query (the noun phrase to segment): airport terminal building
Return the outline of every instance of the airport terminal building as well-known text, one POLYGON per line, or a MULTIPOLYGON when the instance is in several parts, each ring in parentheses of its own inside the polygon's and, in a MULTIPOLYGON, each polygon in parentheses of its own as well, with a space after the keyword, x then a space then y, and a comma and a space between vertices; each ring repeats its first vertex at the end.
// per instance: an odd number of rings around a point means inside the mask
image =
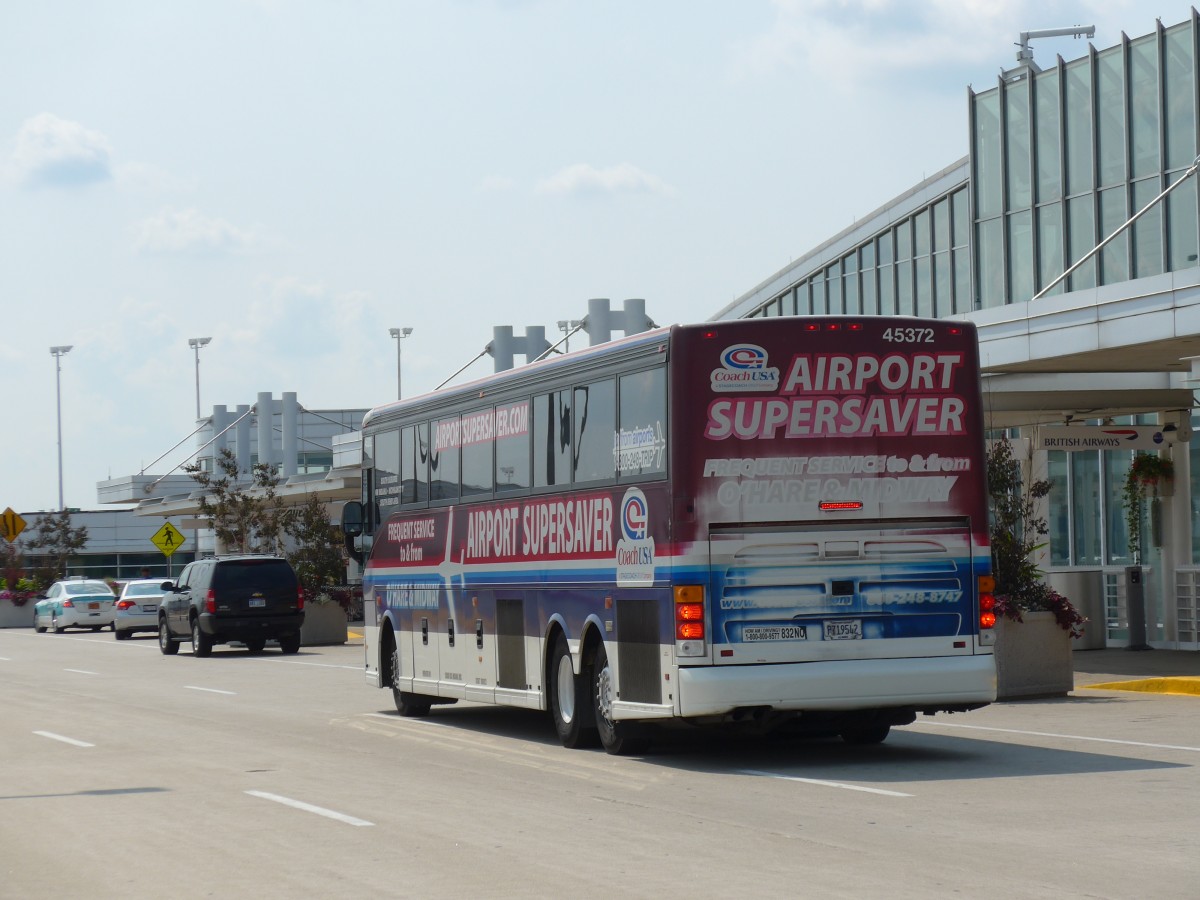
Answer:
POLYGON ((1083 58, 1038 67, 1032 60, 1000 75, 994 88, 968 93, 969 153, 838 234, 721 310, 713 319, 810 314, 911 315, 967 319, 979 326, 987 420, 993 430, 1009 429, 1029 462, 1031 476, 1053 482, 1045 513, 1051 529, 1039 563, 1056 585, 1105 626, 1102 647, 1128 642, 1124 571, 1133 561, 1121 495, 1133 450, 1048 450, 1048 426, 1135 431, 1138 425, 1173 463, 1175 477, 1143 544, 1148 643, 1157 647, 1200 649, 1200 441, 1189 442, 1200 369, 1200 211, 1195 164, 1200 146, 1200 22, 1194 9, 1190 19, 1100 50, 1091 46, 1083 58))

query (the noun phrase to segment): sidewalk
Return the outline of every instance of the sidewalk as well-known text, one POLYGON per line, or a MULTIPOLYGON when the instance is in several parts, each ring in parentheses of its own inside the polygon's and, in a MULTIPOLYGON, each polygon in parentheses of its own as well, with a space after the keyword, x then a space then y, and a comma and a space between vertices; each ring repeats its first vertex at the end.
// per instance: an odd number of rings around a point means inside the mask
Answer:
POLYGON ((1073 651, 1073 664, 1076 689, 1091 688, 1177 694, 1200 695, 1200 652, 1167 650, 1132 651, 1121 648, 1098 650, 1073 651))

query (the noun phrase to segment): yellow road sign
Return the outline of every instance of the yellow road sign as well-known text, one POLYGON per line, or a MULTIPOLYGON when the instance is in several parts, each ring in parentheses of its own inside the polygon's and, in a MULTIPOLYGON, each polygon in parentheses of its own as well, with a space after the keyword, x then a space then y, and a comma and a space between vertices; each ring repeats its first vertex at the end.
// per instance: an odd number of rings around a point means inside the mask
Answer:
POLYGON ((8 506, 0 516, 0 535, 1 533, 7 542, 13 542, 26 527, 26 521, 8 506))
POLYGON ((151 537, 151 541, 165 556, 170 557, 186 540, 183 534, 169 522, 165 522, 161 528, 151 537))

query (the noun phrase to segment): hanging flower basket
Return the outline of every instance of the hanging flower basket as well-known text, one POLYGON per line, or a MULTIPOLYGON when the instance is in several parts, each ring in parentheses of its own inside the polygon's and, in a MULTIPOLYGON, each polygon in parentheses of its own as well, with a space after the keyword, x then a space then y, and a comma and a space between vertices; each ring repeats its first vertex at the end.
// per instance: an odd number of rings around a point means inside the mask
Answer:
POLYGON ((1135 564, 1140 564, 1142 556, 1142 518, 1143 502, 1150 497, 1153 506, 1158 504, 1161 488, 1174 479, 1173 461, 1166 457, 1148 453, 1136 453, 1126 476, 1122 497, 1125 510, 1130 551, 1135 564))

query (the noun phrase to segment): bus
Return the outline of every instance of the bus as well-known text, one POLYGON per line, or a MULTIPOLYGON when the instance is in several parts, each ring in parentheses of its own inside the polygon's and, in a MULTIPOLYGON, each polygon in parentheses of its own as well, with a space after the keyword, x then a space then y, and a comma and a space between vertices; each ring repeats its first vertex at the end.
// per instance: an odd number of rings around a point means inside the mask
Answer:
POLYGON ((976 330, 971 323, 898 317, 823 316, 752 319, 659 328, 373 409, 362 427, 363 501, 347 503, 342 525, 363 563, 366 681, 392 691, 400 715, 424 716, 436 705, 461 700, 547 711, 565 747, 602 746, 611 753, 640 753, 666 724, 723 725, 839 736, 851 743, 877 743, 918 715, 973 710, 995 700, 994 601, 988 535, 984 438, 976 330))

